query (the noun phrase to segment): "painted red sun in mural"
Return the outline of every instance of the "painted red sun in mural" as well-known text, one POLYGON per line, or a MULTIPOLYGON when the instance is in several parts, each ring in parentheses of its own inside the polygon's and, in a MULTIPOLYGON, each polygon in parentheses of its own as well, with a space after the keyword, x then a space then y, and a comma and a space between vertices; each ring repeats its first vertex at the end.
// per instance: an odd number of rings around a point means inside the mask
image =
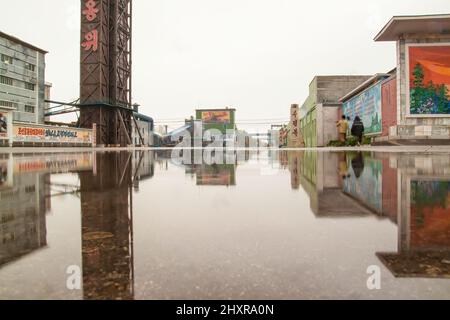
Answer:
POLYGON ((424 69, 424 84, 428 83, 431 81, 435 84, 445 84, 450 92, 450 46, 426 46, 422 47, 411 47, 409 52, 410 58, 410 73, 412 74, 416 65, 421 64, 424 69))

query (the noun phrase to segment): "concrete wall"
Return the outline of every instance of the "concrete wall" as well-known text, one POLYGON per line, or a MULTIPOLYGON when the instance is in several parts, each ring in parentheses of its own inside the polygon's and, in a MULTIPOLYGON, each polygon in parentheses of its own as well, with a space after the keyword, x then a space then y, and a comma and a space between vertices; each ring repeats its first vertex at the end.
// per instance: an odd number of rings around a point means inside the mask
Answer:
POLYGON ((436 117, 429 117, 425 116, 421 117, 408 116, 409 107, 407 96, 409 82, 409 78, 407 72, 407 45, 412 44, 425 44, 450 43, 450 36, 443 37, 442 35, 428 35, 423 37, 411 38, 397 41, 397 83, 398 91, 397 98, 398 110, 397 121, 398 127, 391 131, 391 136, 399 138, 416 138, 439 139, 450 139, 450 116, 436 117))
POLYGON ((341 105, 337 106, 333 105, 333 106, 322 105, 322 123, 320 129, 317 134, 322 137, 318 141, 318 146, 322 147, 326 147, 330 142, 338 140, 338 131, 336 125, 337 120, 338 122, 339 116, 339 109, 341 109, 341 105))
POLYGON ((323 76, 317 77, 317 97, 316 99, 317 103, 336 103, 341 98, 371 77, 372 76, 361 75, 357 76, 323 76))
POLYGON ((14 113, 14 121, 39 124, 44 124, 45 76, 45 54, 29 48, 21 44, 16 43, 4 38, 0 37, 0 55, 2 54, 13 58, 13 64, 4 63, 0 61, 0 75, 7 77, 13 80, 13 85, 0 84, 0 100, 5 101, 12 102, 17 109, 14 113), (25 105, 34 106, 34 114, 25 110, 25 105), (30 90, 25 87, 26 82, 35 85, 34 91, 30 90), (27 64, 35 65, 34 71, 26 69, 27 64))

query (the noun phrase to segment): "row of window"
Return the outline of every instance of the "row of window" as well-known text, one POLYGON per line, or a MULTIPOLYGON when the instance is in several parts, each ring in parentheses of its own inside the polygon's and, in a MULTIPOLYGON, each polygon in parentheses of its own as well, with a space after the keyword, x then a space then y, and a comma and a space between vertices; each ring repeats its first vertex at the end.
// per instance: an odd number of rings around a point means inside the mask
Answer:
MULTIPOLYGON (((14 63, 14 58, 10 56, 3 54, 1 54, 0 59, 2 63, 13 65, 14 63)), ((33 64, 25 62, 24 68, 27 70, 34 72, 35 72, 36 68, 37 67, 33 64)))
MULTIPOLYGON (((8 101, 0 100, 0 106, 2 107, 6 107, 13 108, 17 110, 19 107, 20 106, 16 103, 8 101)), ((25 105, 24 108, 24 112, 29 113, 35 113, 35 106, 31 105, 25 105)))
POLYGON ((24 83, 24 88, 31 91, 35 91, 36 87, 36 85, 28 82, 24 82, 8 77, 4 76, 0 76, 0 83, 5 85, 14 86, 16 85, 18 88, 17 84, 22 83, 24 83))

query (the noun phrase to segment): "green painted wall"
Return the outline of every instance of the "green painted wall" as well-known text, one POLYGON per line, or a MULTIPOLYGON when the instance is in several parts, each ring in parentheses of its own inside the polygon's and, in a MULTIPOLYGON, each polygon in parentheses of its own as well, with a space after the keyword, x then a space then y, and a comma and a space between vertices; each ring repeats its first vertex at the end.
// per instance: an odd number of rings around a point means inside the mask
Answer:
POLYGON ((306 116, 301 119, 300 122, 300 127, 304 138, 305 146, 309 148, 312 147, 317 147, 317 110, 314 108, 306 114, 306 116))

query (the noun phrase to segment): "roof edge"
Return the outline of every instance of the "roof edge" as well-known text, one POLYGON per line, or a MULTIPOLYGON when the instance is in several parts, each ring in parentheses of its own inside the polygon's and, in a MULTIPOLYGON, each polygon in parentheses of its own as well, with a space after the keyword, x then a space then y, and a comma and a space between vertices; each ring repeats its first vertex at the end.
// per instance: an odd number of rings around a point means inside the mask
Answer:
POLYGON ((0 32, 0 37, 6 38, 7 39, 13 42, 15 42, 31 49, 39 52, 45 54, 49 53, 49 52, 45 50, 31 44, 16 37, 5 33, 1 31, 0 32))
POLYGON ((371 86, 384 78, 388 78, 393 74, 383 73, 378 73, 373 76, 358 86, 338 100, 338 101, 342 103, 352 98, 371 86))
POLYGON ((407 20, 416 19, 420 20, 427 19, 434 19, 438 18, 438 19, 442 18, 443 19, 450 18, 450 14, 430 14, 426 15, 405 15, 393 16, 377 35, 375 36, 374 41, 378 42, 379 41, 385 41, 380 39, 389 27, 396 21, 407 20))

